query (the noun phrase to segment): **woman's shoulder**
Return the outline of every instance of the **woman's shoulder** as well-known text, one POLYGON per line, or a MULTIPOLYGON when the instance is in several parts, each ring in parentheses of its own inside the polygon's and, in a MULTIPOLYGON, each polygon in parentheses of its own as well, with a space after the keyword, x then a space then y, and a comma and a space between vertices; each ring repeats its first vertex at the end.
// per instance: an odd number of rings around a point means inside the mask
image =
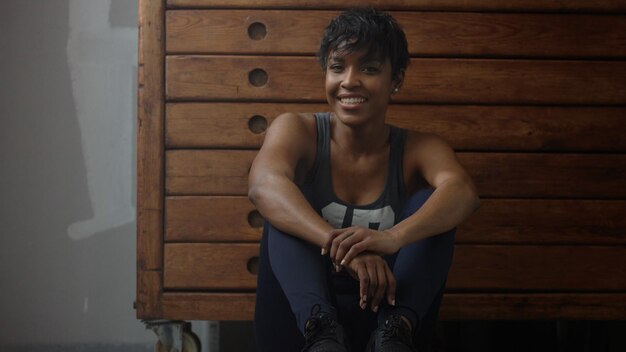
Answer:
POLYGON ((411 172, 424 169, 424 167, 433 163, 437 163, 451 155, 454 155, 454 151, 448 142, 442 137, 436 134, 416 131, 407 131, 404 152, 404 164, 406 169, 411 172))
POLYGON ((442 137, 436 134, 427 132, 423 132, 411 130, 406 130, 406 138, 405 147, 411 150, 418 148, 426 148, 449 147, 449 143, 442 137))
POLYGON ((270 127, 276 129, 287 129, 291 130, 295 132, 306 133, 310 133, 315 131, 316 124, 315 119, 315 114, 313 113, 286 112, 277 116, 272 122, 270 127))
POLYGON ((315 123, 314 114, 310 113, 284 112, 272 119, 268 128, 265 134, 265 141, 274 139, 283 140, 289 143, 297 142, 305 142, 310 137, 315 135, 315 123))
POLYGON ((275 147, 283 149, 287 148, 293 153, 301 154, 306 158, 310 156, 315 151, 317 134, 314 113, 305 113, 287 112, 279 115, 273 119, 266 133, 263 145, 275 147))

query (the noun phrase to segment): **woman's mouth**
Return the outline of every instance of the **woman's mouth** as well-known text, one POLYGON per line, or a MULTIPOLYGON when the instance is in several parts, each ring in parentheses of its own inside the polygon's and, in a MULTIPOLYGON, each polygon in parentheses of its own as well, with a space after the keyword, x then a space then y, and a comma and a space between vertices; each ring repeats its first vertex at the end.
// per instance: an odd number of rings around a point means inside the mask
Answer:
POLYGON ((366 100, 365 98, 361 97, 339 97, 339 101, 343 104, 348 105, 357 105, 365 102, 366 100))

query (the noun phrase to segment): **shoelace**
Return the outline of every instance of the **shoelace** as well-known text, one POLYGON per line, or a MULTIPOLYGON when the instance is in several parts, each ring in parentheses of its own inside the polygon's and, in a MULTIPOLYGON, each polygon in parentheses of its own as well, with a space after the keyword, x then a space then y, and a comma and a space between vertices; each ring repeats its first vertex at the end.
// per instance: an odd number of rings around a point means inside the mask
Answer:
POLYGON ((402 342, 407 343, 406 339, 408 338, 406 328, 403 324, 404 324, 399 316, 393 315, 386 321, 384 326, 382 330, 382 342, 386 342, 393 338, 399 337, 402 342))
POLYGON ((336 340, 336 328, 337 324, 326 314, 320 312, 321 308, 319 305, 314 305, 311 310, 311 317, 307 322, 305 329, 305 339, 306 343, 303 350, 307 349, 314 343, 321 340, 328 339, 336 340))

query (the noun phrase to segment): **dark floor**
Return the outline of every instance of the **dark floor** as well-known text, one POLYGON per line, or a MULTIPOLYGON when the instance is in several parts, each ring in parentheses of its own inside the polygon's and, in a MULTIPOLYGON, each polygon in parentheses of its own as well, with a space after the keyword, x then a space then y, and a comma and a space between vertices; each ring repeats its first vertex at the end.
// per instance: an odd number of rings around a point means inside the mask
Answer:
MULTIPOLYGON (((487 352, 496 351, 519 352, 523 351, 538 352, 546 351, 555 352, 626 352, 626 321, 463 321, 459 322, 447 321, 439 323, 436 337, 431 351, 442 352, 487 352)), ((220 322, 220 352, 255 352, 252 322, 220 322)))
POLYGON ((582 321, 467 321, 463 322, 440 322, 439 337, 435 340, 441 344, 434 346, 436 351, 462 352, 487 351, 505 351, 509 352, 526 351, 539 352, 543 351, 568 352, 609 352, 626 351, 626 322, 582 321))

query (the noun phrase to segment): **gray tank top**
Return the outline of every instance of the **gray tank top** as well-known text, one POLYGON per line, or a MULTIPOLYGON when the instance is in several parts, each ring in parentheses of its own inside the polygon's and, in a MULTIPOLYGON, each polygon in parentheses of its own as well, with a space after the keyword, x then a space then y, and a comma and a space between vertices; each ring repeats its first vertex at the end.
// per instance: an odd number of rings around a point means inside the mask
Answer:
POLYGON ((355 205, 347 203, 338 198, 334 192, 332 185, 330 157, 330 113, 315 113, 317 129, 317 145, 316 158, 313 166, 307 177, 307 181, 303 190, 314 207, 323 218, 335 228, 342 228, 352 226, 360 226, 378 230, 384 230, 390 228, 398 222, 406 199, 406 191, 404 182, 402 165, 405 135, 406 130, 391 126, 390 139, 390 151, 387 176, 384 190, 377 200, 367 205, 355 205))

